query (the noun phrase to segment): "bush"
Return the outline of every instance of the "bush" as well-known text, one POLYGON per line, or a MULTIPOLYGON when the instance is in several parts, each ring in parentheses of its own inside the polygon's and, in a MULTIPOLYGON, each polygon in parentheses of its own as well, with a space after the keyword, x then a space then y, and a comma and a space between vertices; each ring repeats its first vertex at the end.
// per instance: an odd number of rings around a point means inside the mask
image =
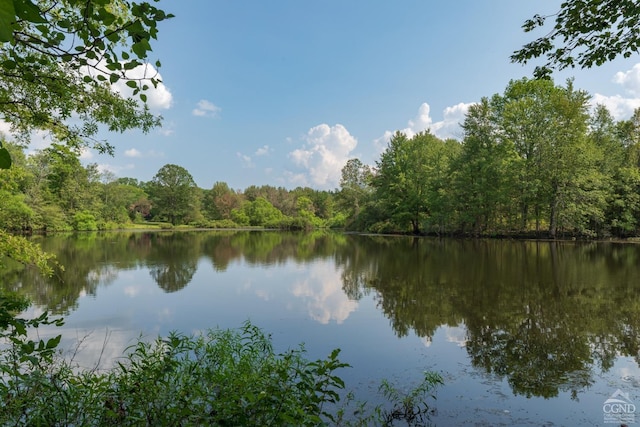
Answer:
POLYGON ((80 231, 93 231, 98 230, 96 219, 94 215, 88 211, 83 211, 75 214, 73 218, 73 225, 75 230, 80 231))
MULTIPOLYGON (((338 361, 339 349, 333 350, 327 358, 314 361, 306 360, 303 346, 276 355, 268 335, 248 322, 238 330, 212 330, 200 335, 190 336, 174 333, 150 343, 141 341, 131 348, 126 357, 112 371, 78 370, 55 353, 61 336, 35 342, 27 338, 27 327, 62 322, 48 319, 46 313, 36 319, 28 321, 9 318, 5 325, 11 325, 0 334, 8 344, 0 353, 0 425, 91 426, 280 425, 310 426, 331 424, 342 425, 393 424, 395 420, 403 420, 411 425, 428 420, 430 408, 425 401, 442 379, 438 374, 428 373, 421 385, 404 396, 385 381, 380 389, 389 402, 367 412, 364 403, 356 403, 354 411, 348 410, 355 401, 352 392, 347 395, 347 404, 340 409, 340 391, 346 386, 334 372, 349 365, 338 361)), ((17 300, 16 307, 22 308, 25 302, 17 300)))
POLYGON ((209 226, 212 228, 236 228, 240 227, 236 223, 229 219, 223 219, 221 220, 214 220, 210 222, 209 226))

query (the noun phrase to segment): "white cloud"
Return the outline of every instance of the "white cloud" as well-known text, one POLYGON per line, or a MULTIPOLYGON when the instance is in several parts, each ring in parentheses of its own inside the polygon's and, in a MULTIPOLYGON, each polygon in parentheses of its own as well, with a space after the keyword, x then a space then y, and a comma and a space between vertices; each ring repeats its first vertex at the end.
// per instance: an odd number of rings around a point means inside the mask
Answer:
POLYGON ((292 292, 294 296, 302 299, 305 303, 310 317, 322 324, 327 324, 333 320, 338 324, 342 324, 358 306, 358 302, 349 299, 342 289, 341 272, 328 263, 318 263, 312 265, 304 278, 293 285, 292 292))
POLYGON ((592 98, 591 103, 593 106, 598 105, 604 105, 616 120, 622 120, 627 119, 632 116, 634 110, 640 107, 640 99, 636 98, 625 98, 620 95, 607 96, 597 93, 592 98))
POLYGON ((302 173, 293 173, 289 171, 285 171, 283 175, 286 182, 294 186, 302 186, 300 187, 308 186, 309 182, 306 175, 302 173))
POLYGON ((89 160, 93 158, 94 157, 93 152, 89 149, 85 147, 84 147, 80 149, 80 153, 79 158, 82 160, 89 160))
MULTIPOLYGON (((442 139, 451 138, 462 138, 462 131, 460 125, 464 120, 465 115, 470 107, 474 103, 459 103, 453 106, 448 107, 443 110, 443 120, 437 122, 433 122, 429 104, 425 102, 418 108, 418 113, 414 119, 409 120, 406 128, 398 130, 410 138, 421 132, 429 130, 435 135, 442 139)), ((387 130, 381 137, 374 140, 374 145, 379 152, 382 152, 395 132, 387 130)))
MULTIPOLYGON (((142 79, 149 88, 144 92, 147 97, 147 104, 151 110, 156 110, 169 109, 173 103, 172 95, 168 88, 160 81, 155 88, 149 79, 154 78, 162 81, 161 75, 153 65, 149 64, 145 64, 137 67, 131 70, 127 71, 127 78, 132 79, 142 79)), ((112 89, 122 95, 122 96, 136 98, 133 94, 133 89, 126 85, 127 80, 120 80, 112 85, 112 89)))
POLYGON ((7 138, 12 134, 11 129, 11 125, 8 123, 2 120, 0 120, 0 136, 7 138))
POLYGON ((254 166, 252 159, 250 157, 239 152, 235 153, 239 159, 240 159, 242 163, 244 168, 253 168, 254 166))
POLYGON ((123 152, 125 157, 134 158, 155 158, 164 157, 164 153, 160 151, 150 150, 143 152, 135 148, 131 148, 123 152))
POLYGON ((135 165, 130 163, 122 166, 115 165, 103 163, 104 164, 99 164, 98 163, 97 168, 100 173, 109 172, 110 172, 117 175, 121 172, 134 169, 135 165))
POLYGON ((133 158, 142 156, 142 153, 138 150, 134 148, 132 148, 130 149, 125 151, 124 154, 127 157, 133 157, 133 158))
MULTIPOLYGON (((305 138, 304 146, 289 153, 289 157, 295 165, 306 170, 310 183, 316 186, 328 189, 337 187, 341 176, 341 171, 349 158, 351 152, 357 147, 357 141, 344 126, 337 124, 332 127, 326 124, 321 124, 310 129, 305 138)), ((300 175, 290 174, 290 178, 299 183, 300 175)))
POLYGON ((432 119, 430 116, 430 108, 429 104, 425 102, 419 107, 418 114, 414 119, 408 122, 409 127, 402 131, 404 133, 410 138, 414 136, 417 133, 429 129, 432 123, 432 119))
POLYGON ((175 132, 175 124, 172 120, 171 122, 163 122, 160 128, 158 128, 157 132, 162 135, 167 137, 173 135, 175 132))
POLYGON ((611 113, 616 120, 625 120, 632 116, 634 110, 640 107, 640 63, 635 65, 630 69, 626 71, 620 71, 615 74, 612 81, 622 86, 622 87, 627 96, 618 94, 614 95, 605 95, 598 93, 592 96, 591 105, 594 106, 600 104, 605 106, 611 113))
POLYGON ((192 114, 196 116, 205 117, 212 117, 216 118, 221 110, 222 109, 211 102, 203 99, 197 103, 197 107, 192 110, 192 114))
POLYGON ((461 103, 448 107, 443 112, 443 120, 435 123, 431 128, 432 132, 440 138, 446 139, 447 138, 453 138, 462 139, 462 131, 460 124, 464 122, 465 116, 470 108, 474 103, 461 103))
POLYGON ((268 145, 264 145, 264 146, 256 150, 255 155, 257 156, 261 156, 266 155, 270 152, 270 148, 268 145))
POLYGON ((640 64, 635 64, 631 69, 624 72, 621 71, 616 73, 613 78, 613 82, 614 82, 623 86, 627 92, 635 96, 640 96, 640 64))

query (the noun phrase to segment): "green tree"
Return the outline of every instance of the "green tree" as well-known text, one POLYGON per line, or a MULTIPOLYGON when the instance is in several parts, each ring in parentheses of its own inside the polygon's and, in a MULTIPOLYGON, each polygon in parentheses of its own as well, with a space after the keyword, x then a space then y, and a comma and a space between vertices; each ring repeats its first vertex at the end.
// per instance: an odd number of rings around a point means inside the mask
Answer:
POLYGON ((25 204, 25 198, 23 194, 12 194, 2 190, 0 190, 0 200, 2 200, 0 207, 0 223, 3 229, 13 231, 27 231, 32 228, 33 222, 34 212, 29 206, 25 204))
MULTIPOLYGON (((489 99, 483 98, 481 102, 470 107, 462 126, 465 133, 460 156, 455 160, 452 169, 452 180, 454 203, 459 216, 459 226, 462 231, 470 231, 477 235, 498 228, 500 222, 506 215, 511 201, 517 155, 511 141, 501 138, 501 124, 497 109, 489 99)), ((500 100, 494 97, 494 102, 500 100)))
POLYGON ((96 164, 83 167, 75 153, 65 145, 53 144, 51 146, 42 150, 41 154, 44 158, 38 163, 39 167, 43 166, 46 170, 46 178, 43 183, 46 187, 45 194, 49 201, 57 205, 65 212, 72 214, 80 210, 87 210, 96 211, 99 202, 97 187, 99 176, 96 164))
POLYGON ((524 23, 522 27, 526 33, 544 27, 548 19, 555 16, 553 27, 543 36, 525 45, 511 56, 512 62, 526 63, 535 58, 546 57, 546 64, 536 67, 535 73, 536 77, 548 77, 554 69, 561 69, 578 66, 582 68, 589 68, 594 65, 598 66, 621 55, 626 58, 638 53, 640 45, 640 4, 633 0, 566 0, 561 4, 561 8, 557 13, 550 15, 536 15, 524 23))
POLYGON ((158 216, 165 218, 173 224, 183 223, 191 216, 192 218, 198 209, 197 202, 196 185, 190 173, 183 167, 173 164, 167 164, 160 169, 149 184, 148 191, 155 210, 158 216))
POLYGON ((441 188, 444 183, 442 178, 447 166, 446 150, 444 142, 429 132, 420 132, 411 139, 401 132, 396 132, 391 139, 386 150, 381 154, 381 158, 377 163, 377 173, 371 182, 375 190, 375 197, 381 206, 383 213, 400 232, 410 231, 415 234, 419 234, 422 230, 423 222, 433 214, 433 208, 440 204, 441 188))
POLYGON ((606 223, 614 235, 621 236, 637 235, 640 225, 640 109, 636 109, 631 119, 614 123, 608 112, 604 107, 600 107, 599 111, 604 110, 597 117, 601 117, 593 128, 591 135, 596 139, 598 144, 605 147, 605 166, 610 169, 611 183, 611 194, 609 198, 606 216, 606 223))
POLYGON ((240 208, 232 209, 232 218, 237 224, 242 225, 259 226, 276 227, 284 219, 284 215, 267 200, 263 196, 258 196, 254 201, 245 201, 240 208))
POLYGON ((338 194, 338 204, 341 209, 347 213, 350 223, 358 223, 358 218, 364 205, 368 203, 371 197, 373 190, 370 184, 373 177, 373 172, 370 166, 363 164, 358 158, 349 159, 341 171, 340 190, 338 194))
POLYGON ((240 207, 241 205, 241 198, 235 191, 231 190, 226 182, 215 182, 211 190, 205 193, 203 200, 203 209, 205 214, 208 219, 214 220, 231 219, 231 211, 240 207))
MULTIPOLYGON (((151 41, 157 37, 157 23, 173 16, 147 2, 135 3, 124 0, 46 2, 26 0, 3 0, 0 9, 0 118, 11 124, 13 133, 27 141, 32 130, 48 131, 55 139, 76 147, 89 145, 99 150, 112 152, 113 146, 95 139, 99 124, 104 124, 111 132, 139 128, 146 131, 159 124, 159 120, 135 100, 125 98, 109 86, 123 79, 144 104, 147 98, 145 92, 151 85, 156 86, 159 82, 157 75, 148 75, 141 79, 133 77, 132 70, 144 66, 151 48, 151 41)), ((0 151, 0 160, 5 157, 0 151)))
POLYGON ((313 201, 309 197, 303 196, 299 196, 296 201, 296 217, 302 219, 307 225, 303 228, 316 228, 324 226, 324 221, 315 214, 316 210, 313 201))
POLYGON ((602 174, 596 167, 603 153, 587 136, 588 122, 588 95, 585 91, 575 90, 570 80, 565 87, 556 86, 551 80, 534 80, 522 79, 510 82, 499 105, 504 135, 512 142, 522 162, 518 182, 518 202, 523 231, 528 229, 531 219, 535 220, 535 230, 539 232, 546 226, 551 237, 555 237, 559 228, 571 231, 587 232, 589 221, 602 221, 606 201, 603 193, 604 181, 602 174))

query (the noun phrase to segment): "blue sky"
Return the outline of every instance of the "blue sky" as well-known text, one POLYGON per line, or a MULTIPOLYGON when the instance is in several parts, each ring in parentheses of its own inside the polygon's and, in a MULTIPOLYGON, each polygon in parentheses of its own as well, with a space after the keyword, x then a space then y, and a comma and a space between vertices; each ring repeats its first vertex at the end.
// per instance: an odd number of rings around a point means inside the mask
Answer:
MULTIPOLYGON (((434 2, 421 0, 269 0, 191 0, 179 2, 161 1, 162 7, 177 16, 161 24, 152 59, 160 59, 163 86, 150 95, 151 108, 165 118, 163 127, 146 135, 136 132, 104 135, 117 149, 115 157, 86 152, 83 161, 98 163, 103 170, 147 181, 166 163, 175 163, 187 169, 201 188, 211 188, 215 181, 226 181, 234 190, 264 184, 293 188, 303 186, 328 190, 338 188, 341 167, 352 156, 373 165, 386 145, 388 135, 395 130, 415 132, 429 128, 439 137, 461 137, 459 125, 469 104, 504 90, 509 80, 531 75, 532 67, 509 63, 509 55, 533 37, 521 31, 522 22, 536 13, 555 13, 561 1, 463 0, 434 2)), ((635 107, 640 106, 640 64, 640 56, 618 60, 596 69, 564 71, 553 76, 558 84, 574 76, 576 87, 587 90, 599 102, 607 104, 618 119, 628 118, 635 107)))

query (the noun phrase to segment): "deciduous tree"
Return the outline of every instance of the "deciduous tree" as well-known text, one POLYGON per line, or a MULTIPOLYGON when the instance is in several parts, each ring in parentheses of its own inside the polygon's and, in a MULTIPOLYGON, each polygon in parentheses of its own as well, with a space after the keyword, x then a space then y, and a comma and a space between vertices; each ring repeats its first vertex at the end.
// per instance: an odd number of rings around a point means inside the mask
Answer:
POLYGON ((196 185, 190 173, 183 167, 173 164, 167 164, 160 169, 149 184, 149 194, 155 210, 158 215, 165 218, 174 225, 183 222, 189 215, 193 215, 197 208, 196 185))
POLYGON ((626 58, 638 53, 640 46, 640 3, 634 0, 565 0, 557 13, 550 15, 536 15, 524 23, 522 27, 525 32, 531 32, 539 28, 545 29, 548 19, 554 18, 554 24, 546 34, 525 45, 511 56, 512 62, 526 63, 534 58, 545 57, 546 61, 542 66, 537 66, 534 74, 538 77, 548 77, 554 69, 561 69, 578 66, 584 68, 601 65, 621 55, 626 58))
MULTIPOLYGON (((109 0, 97 1, 69 0, 61 1, 3 0, 0 9, 0 119, 11 124, 13 133, 27 140, 33 130, 48 131, 56 140, 65 142, 75 147, 89 145, 101 151, 112 151, 110 144, 95 139, 99 124, 104 124, 111 132, 139 128, 145 131, 159 124, 159 119, 150 113, 147 108, 111 89, 111 85, 121 80, 126 82, 143 103, 148 99, 145 90, 160 83, 156 73, 139 77, 138 70, 145 67, 151 47, 151 41, 157 37, 157 23, 173 16, 147 2, 136 3, 125 0, 109 0), (69 119, 74 116, 73 124, 69 119)), ((6 163, 6 153, 0 149, 0 162, 6 163)))

